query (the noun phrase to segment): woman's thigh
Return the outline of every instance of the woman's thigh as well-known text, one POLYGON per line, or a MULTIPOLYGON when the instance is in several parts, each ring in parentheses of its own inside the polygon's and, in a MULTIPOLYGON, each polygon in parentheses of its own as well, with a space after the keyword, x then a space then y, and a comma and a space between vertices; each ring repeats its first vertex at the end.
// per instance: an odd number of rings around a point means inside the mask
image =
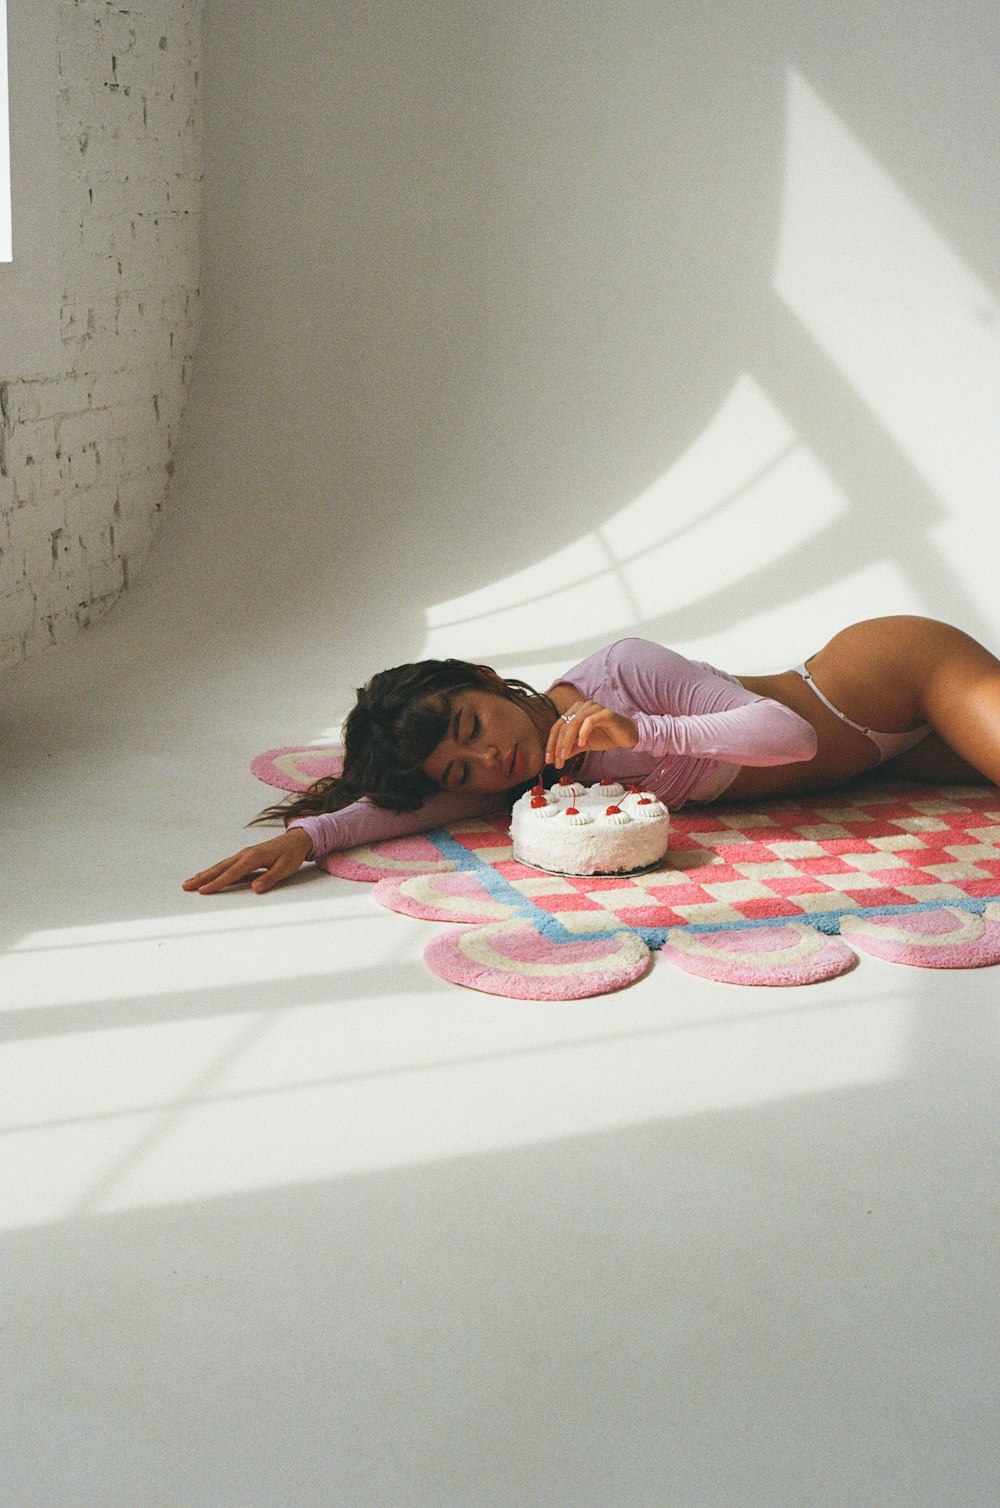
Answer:
POLYGON ((862 621, 842 631, 807 662, 816 684, 844 714, 865 726, 888 732, 903 731, 933 720, 942 703, 942 692, 950 680, 958 691, 974 680, 1000 676, 1000 661, 962 630, 930 618, 903 615, 862 621))
POLYGON ((901 731, 927 722, 952 752, 991 780, 1000 781, 1000 660, 961 629, 930 619, 910 615, 867 620, 840 632, 808 662, 814 681, 843 713, 862 724, 883 731, 901 731))
POLYGON ((935 732, 931 732, 919 744, 886 762, 879 771, 886 776, 905 780, 957 785, 980 785, 992 783, 987 776, 963 759, 935 732))

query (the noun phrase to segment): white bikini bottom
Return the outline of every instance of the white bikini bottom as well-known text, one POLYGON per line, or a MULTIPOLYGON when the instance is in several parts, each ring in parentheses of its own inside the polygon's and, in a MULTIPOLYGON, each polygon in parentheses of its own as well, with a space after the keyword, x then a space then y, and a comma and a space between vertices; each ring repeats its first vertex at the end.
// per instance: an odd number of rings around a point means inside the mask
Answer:
POLYGON ((900 732, 886 732, 863 726, 849 718, 834 705, 816 685, 804 663, 793 669, 808 685, 821 702, 843 722, 865 735, 879 752, 879 763, 883 763, 917 745, 933 731, 929 724, 923 724, 916 728, 900 732))
MULTIPOLYGON (((833 704, 816 685, 804 663, 793 668, 825 706, 842 721, 866 736, 879 752, 879 765, 899 755, 923 741, 934 730, 927 724, 901 732, 887 732, 862 726, 848 717, 833 704)), ((689 795, 688 800, 703 803, 717 800, 731 785, 743 766, 719 761, 698 787, 689 795)))

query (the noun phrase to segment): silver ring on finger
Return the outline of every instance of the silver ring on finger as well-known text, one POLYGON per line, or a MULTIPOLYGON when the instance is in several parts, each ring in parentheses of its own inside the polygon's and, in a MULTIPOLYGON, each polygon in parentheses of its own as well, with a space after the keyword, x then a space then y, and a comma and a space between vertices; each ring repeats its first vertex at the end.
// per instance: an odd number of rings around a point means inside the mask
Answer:
POLYGON ((570 725, 576 718, 576 714, 561 714, 561 720, 570 725))

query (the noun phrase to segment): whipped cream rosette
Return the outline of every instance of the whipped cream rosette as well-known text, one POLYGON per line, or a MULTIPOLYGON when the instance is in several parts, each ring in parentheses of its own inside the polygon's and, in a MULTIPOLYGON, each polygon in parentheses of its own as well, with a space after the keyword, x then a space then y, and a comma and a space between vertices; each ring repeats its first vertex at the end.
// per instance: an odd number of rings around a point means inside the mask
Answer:
POLYGON ((627 811, 632 817, 646 821, 654 821, 659 820, 667 813, 667 809, 657 797, 646 791, 632 791, 622 798, 621 803, 622 809, 627 811))

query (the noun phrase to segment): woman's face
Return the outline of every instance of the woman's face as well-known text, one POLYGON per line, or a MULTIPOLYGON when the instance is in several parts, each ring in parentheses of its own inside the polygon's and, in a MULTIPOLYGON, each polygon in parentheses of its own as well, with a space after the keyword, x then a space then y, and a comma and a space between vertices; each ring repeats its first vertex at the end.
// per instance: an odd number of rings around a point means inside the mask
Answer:
POLYGON ((543 768, 548 727, 540 728, 523 703, 486 689, 471 689, 456 693, 450 697, 450 720, 447 732, 422 766, 423 771, 443 789, 481 794, 499 793, 537 777, 543 768))

